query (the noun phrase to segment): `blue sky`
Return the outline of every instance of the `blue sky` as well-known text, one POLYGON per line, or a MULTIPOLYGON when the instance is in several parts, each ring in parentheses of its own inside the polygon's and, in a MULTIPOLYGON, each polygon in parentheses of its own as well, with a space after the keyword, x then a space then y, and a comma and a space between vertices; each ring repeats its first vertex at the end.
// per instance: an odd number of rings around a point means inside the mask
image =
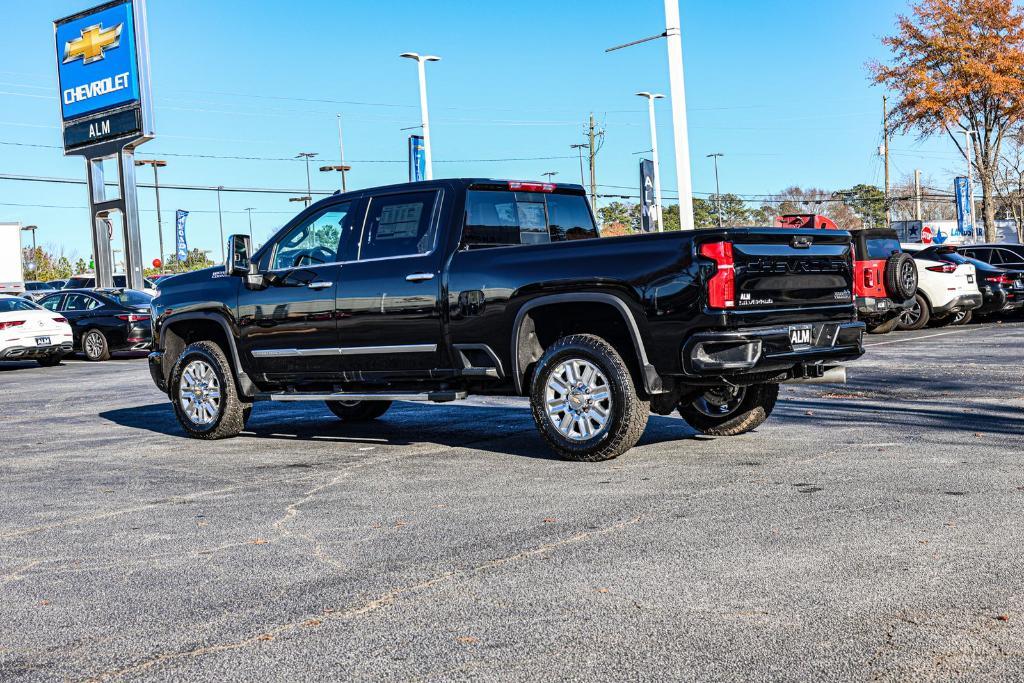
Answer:
MULTIPOLYGON (((336 113, 342 112, 352 187, 404 181, 407 128, 420 123, 415 65, 397 56, 404 51, 438 54, 444 61, 427 66, 436 176, 535 178, 556 170, 560 181, 579 182, 579 163, 568 146, 583 141, 584 122, 591 111, 608 133, 598 161, 599 185, 636 187, 638 154, 650 147, 645 103, 632 94, 640 90, 668 92, 667 59, 663 40, 605 55, 604 48, 659 32, 665 24, 661 0, 518 3, 295 0, 288 2, 150 0, 149 20, 157 137, 137 154, 168 159, 160 181, 168 183, 304 189, 306 172, 301 162, 207 158, 191 156, 286 158, 311 150, 328 161, 338 159, 336 113), (524 157, 567 157, 507 162, 471 161, 524 157)), ((882 91, 870 84, 864 64, 885 55, 878 42, 908 5, 900 0, 763 3, 746 0, 713 3, 681 1, 695 192, 714 192, 713 168, 705 155, 721 151, 722 192, 765 195, 793 184, 833 189, 883 181, 879 148, 882 91)), ((5 3, 5 60, 0 66, 0 173, 84 178, 84 162, 61 156, 60 139, 51 21, 97 3, 74 0, 49 0, 44 3, 5 3)), ((0 219, 39 225, 38 241, 86 258, 91 251, 85 186, 0 181, 0 219)), ((897 138, 892 142, 895 180, 919 168, 940 187, 950 186, 952 172, 963 165, 948 139, 897 138)), ((189 244, 220 253, 216 194, 167 190, 162 192, 165 250, 170 250, 174 209, 189 209, 189 244)), ((279 194, 223 194, 225 233, 246 231, 250 206, 258 242, 289 218, 296 207, 279 194)), ((670 110, 666 100, 658 109, 664 194, 675 196, 670 110)), ((157 255, 153 190, 140 190, 145 259, 157 255)), ((332 190, 338 178, 314 169, 313 189, 332 190)), ((601 192, 629 194, 637 190, 602 187, 601 192)), ((141 181, 152 180, 149 169, 139 169, 141 181)))

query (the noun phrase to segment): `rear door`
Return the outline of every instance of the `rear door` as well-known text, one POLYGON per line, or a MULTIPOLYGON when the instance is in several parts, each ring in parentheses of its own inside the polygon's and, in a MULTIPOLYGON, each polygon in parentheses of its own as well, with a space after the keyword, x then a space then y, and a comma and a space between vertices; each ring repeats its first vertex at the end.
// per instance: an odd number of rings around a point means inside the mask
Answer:
POLYGON ((732 244, 735 279, 735 306, 736 310, 753 309, 766 309, 823 305, 850 304, 852 299, 851 245, 849 233, 841 231, 815 231, 748 230, 744 231, 729 231, 729 240, 732 244))
POLYGON ((404 375, 425 373, 446 365, 441 344, 442 328, 440 299, 446 218, 452 194, 440 188, 375 194, 368 199, 354 259, 341 265, 338 290, 338 368, 342 370, 404 375))

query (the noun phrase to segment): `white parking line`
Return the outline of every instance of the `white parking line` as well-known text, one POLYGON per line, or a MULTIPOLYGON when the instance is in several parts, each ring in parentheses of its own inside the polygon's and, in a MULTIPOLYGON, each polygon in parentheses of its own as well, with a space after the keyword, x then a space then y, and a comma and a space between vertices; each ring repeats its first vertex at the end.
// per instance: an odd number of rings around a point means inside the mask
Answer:
POLYGON ((898 343, 904 344, 927 339, 955 334, 974 332, 978 330, 991 330, 991 327, 977 327, 951 331, 942 333, 938 333, 917 337, 885 341, 868 344, 864 344, 865 347, 870 347, 898 343))

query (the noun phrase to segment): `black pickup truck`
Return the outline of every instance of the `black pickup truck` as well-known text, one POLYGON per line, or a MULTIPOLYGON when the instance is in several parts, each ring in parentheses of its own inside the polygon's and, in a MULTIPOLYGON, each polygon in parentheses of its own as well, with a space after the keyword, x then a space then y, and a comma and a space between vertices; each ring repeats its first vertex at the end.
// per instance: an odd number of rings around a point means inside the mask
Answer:
POLYGON ((781 381, 837 379, 845 373, 838 363, 862 356, 863 323, 857 322, 852 289, 851 239, 848 232, 767 228, 717 229, 601 239, 581 186, 474 179, 451 179, 362 190, 327 198, 302 211, 254 254, 247 235, 231 236, 226 266, 177 276, 165 283, 152 305, 156 350, 148 357, 154 382, 170 397, 180 424, 191 437, 214 439, 238 435, 255 401, 323 401, 342 420, 369 420, 383 415, 393 400, 446 402, 476 394, 528 396, 541 437, 563 458, 592 461, 614 458, 637 444, 651 412, 666 415, 676 410, 695 428, 712 435, 742 434, 762 424, 774 408, 781 381))

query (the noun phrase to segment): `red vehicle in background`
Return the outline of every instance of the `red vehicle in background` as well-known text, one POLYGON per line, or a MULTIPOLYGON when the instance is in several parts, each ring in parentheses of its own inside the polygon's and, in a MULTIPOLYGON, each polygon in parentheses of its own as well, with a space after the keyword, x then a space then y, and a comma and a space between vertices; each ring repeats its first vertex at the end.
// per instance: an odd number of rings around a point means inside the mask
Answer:
POLYGON ((896 328, 901 312, 913 306, 918 285, 918 270, 912 256, 903 252, 896 230, 887 229, 868 229, 853 232, 854 254, 854 292, 859 318, 865 322, 869 333, 882 334, 890 332, 896 328))
POLYGON ((822 229, 839 230, 838 225, 832 220, 824 216, 816 214, 787 214, 777 218, 775 227, 795 229, 822 229))

